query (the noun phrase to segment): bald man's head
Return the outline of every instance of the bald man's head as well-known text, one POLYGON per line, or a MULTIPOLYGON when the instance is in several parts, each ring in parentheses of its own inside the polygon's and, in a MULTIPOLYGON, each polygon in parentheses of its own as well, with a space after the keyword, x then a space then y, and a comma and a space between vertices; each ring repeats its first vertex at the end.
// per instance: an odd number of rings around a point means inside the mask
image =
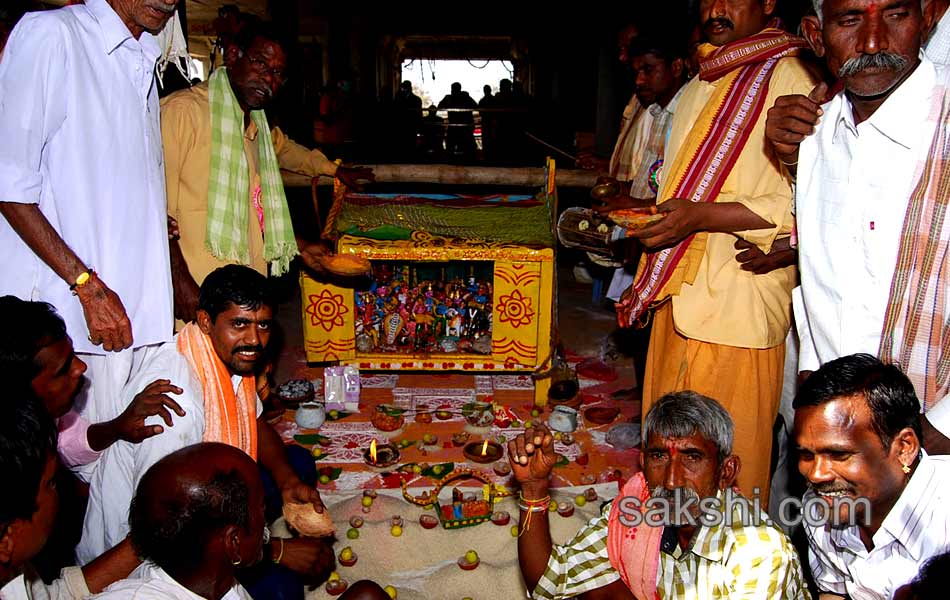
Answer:
POLYGON ((264 516, 264 493, 256 463, 241 450, 220 443, 201 443, 184 448, 165 457, 153 465, 141 479, 131 504, 129 518, 132 542, 142 558, 149 559, 172 575, 197 572, 204 568, 237 563, 246 566, 260 560, 263 546, 264 516))

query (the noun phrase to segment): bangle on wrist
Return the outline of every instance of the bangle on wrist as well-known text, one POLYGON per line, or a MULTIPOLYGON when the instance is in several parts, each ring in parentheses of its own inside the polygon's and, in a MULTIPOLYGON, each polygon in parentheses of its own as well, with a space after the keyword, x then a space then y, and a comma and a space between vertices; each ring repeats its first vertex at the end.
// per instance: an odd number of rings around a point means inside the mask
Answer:
POLYGON ((89 282, 95 274, 95 272, 92 268, 88 268, 77 276, 74 282, 69 286, 69 290, 75 295, 78 294, 78 290, 89 282))

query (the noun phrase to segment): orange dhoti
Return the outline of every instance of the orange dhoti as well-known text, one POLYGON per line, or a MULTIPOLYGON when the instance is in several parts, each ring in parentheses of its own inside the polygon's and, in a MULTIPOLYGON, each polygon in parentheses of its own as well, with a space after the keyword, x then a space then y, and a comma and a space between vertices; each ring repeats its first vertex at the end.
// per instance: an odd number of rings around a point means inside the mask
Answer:
POLYGON ((674 330, 672 303, 668 302, 655 312, 649 346, 643 390, 642 416, 646 415, 655 400, 667 393, 688 390, 700 393, 718 401, 732 417, 735 426, 733 453, 740 457, 741 463, 738 485, 743 494, 752 499, 758 493, 763 509, 768 506, 773 425, 776 419, 781 395, 785 349, 784 343, 768 349, 749 349, 709 343, 687 338, 674 330))

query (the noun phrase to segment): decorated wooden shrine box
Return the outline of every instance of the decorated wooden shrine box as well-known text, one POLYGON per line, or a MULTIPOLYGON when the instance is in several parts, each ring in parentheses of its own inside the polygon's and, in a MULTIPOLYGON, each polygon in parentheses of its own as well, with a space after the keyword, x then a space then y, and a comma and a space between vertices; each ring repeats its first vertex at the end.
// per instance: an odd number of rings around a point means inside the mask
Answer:
MULTIPOLYGON (((373 274, 358 281, 321 282, 301 273, 302 306, 307 362, 337 362, 356 366, 362 370, 446 370, 496 372, 533 372, 547 362, 551 353, 555 242, 553 224, 555 201, 552 163, 548 169, 548 184, 535 195, 363 194, 338 191, 323 236, 336 240, 337 252, 369 259, 373 274)), ((541 405, 547 400, 547 378, 536 384, 536 401, 541 405)))

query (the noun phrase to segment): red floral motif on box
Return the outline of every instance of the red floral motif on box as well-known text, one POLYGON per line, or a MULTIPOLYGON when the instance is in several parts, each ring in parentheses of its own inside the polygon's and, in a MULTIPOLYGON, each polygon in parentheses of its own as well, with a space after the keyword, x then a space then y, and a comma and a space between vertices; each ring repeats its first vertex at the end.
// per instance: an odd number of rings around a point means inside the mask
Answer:
POLYGON ((531 306, 531 298, 524 297, 519 290, 515 290, 509 295, 501 295, 499 299, 497 310, 500 313, 499 322, 509 322, 512 328, 518 328, 524 325, 529 325, 532 321, 535 314, 531 306))
POLYGON ((342 294, 332 294, 330 290, 325 289, 318 294, 313 294, 308 297, 310 303, 305 311, 311 316, 311 324, 314 326, 320 326, 329 332, 335 327, 343 326, 344 322, 344 315, 350 311, 344 304, 342 294))

